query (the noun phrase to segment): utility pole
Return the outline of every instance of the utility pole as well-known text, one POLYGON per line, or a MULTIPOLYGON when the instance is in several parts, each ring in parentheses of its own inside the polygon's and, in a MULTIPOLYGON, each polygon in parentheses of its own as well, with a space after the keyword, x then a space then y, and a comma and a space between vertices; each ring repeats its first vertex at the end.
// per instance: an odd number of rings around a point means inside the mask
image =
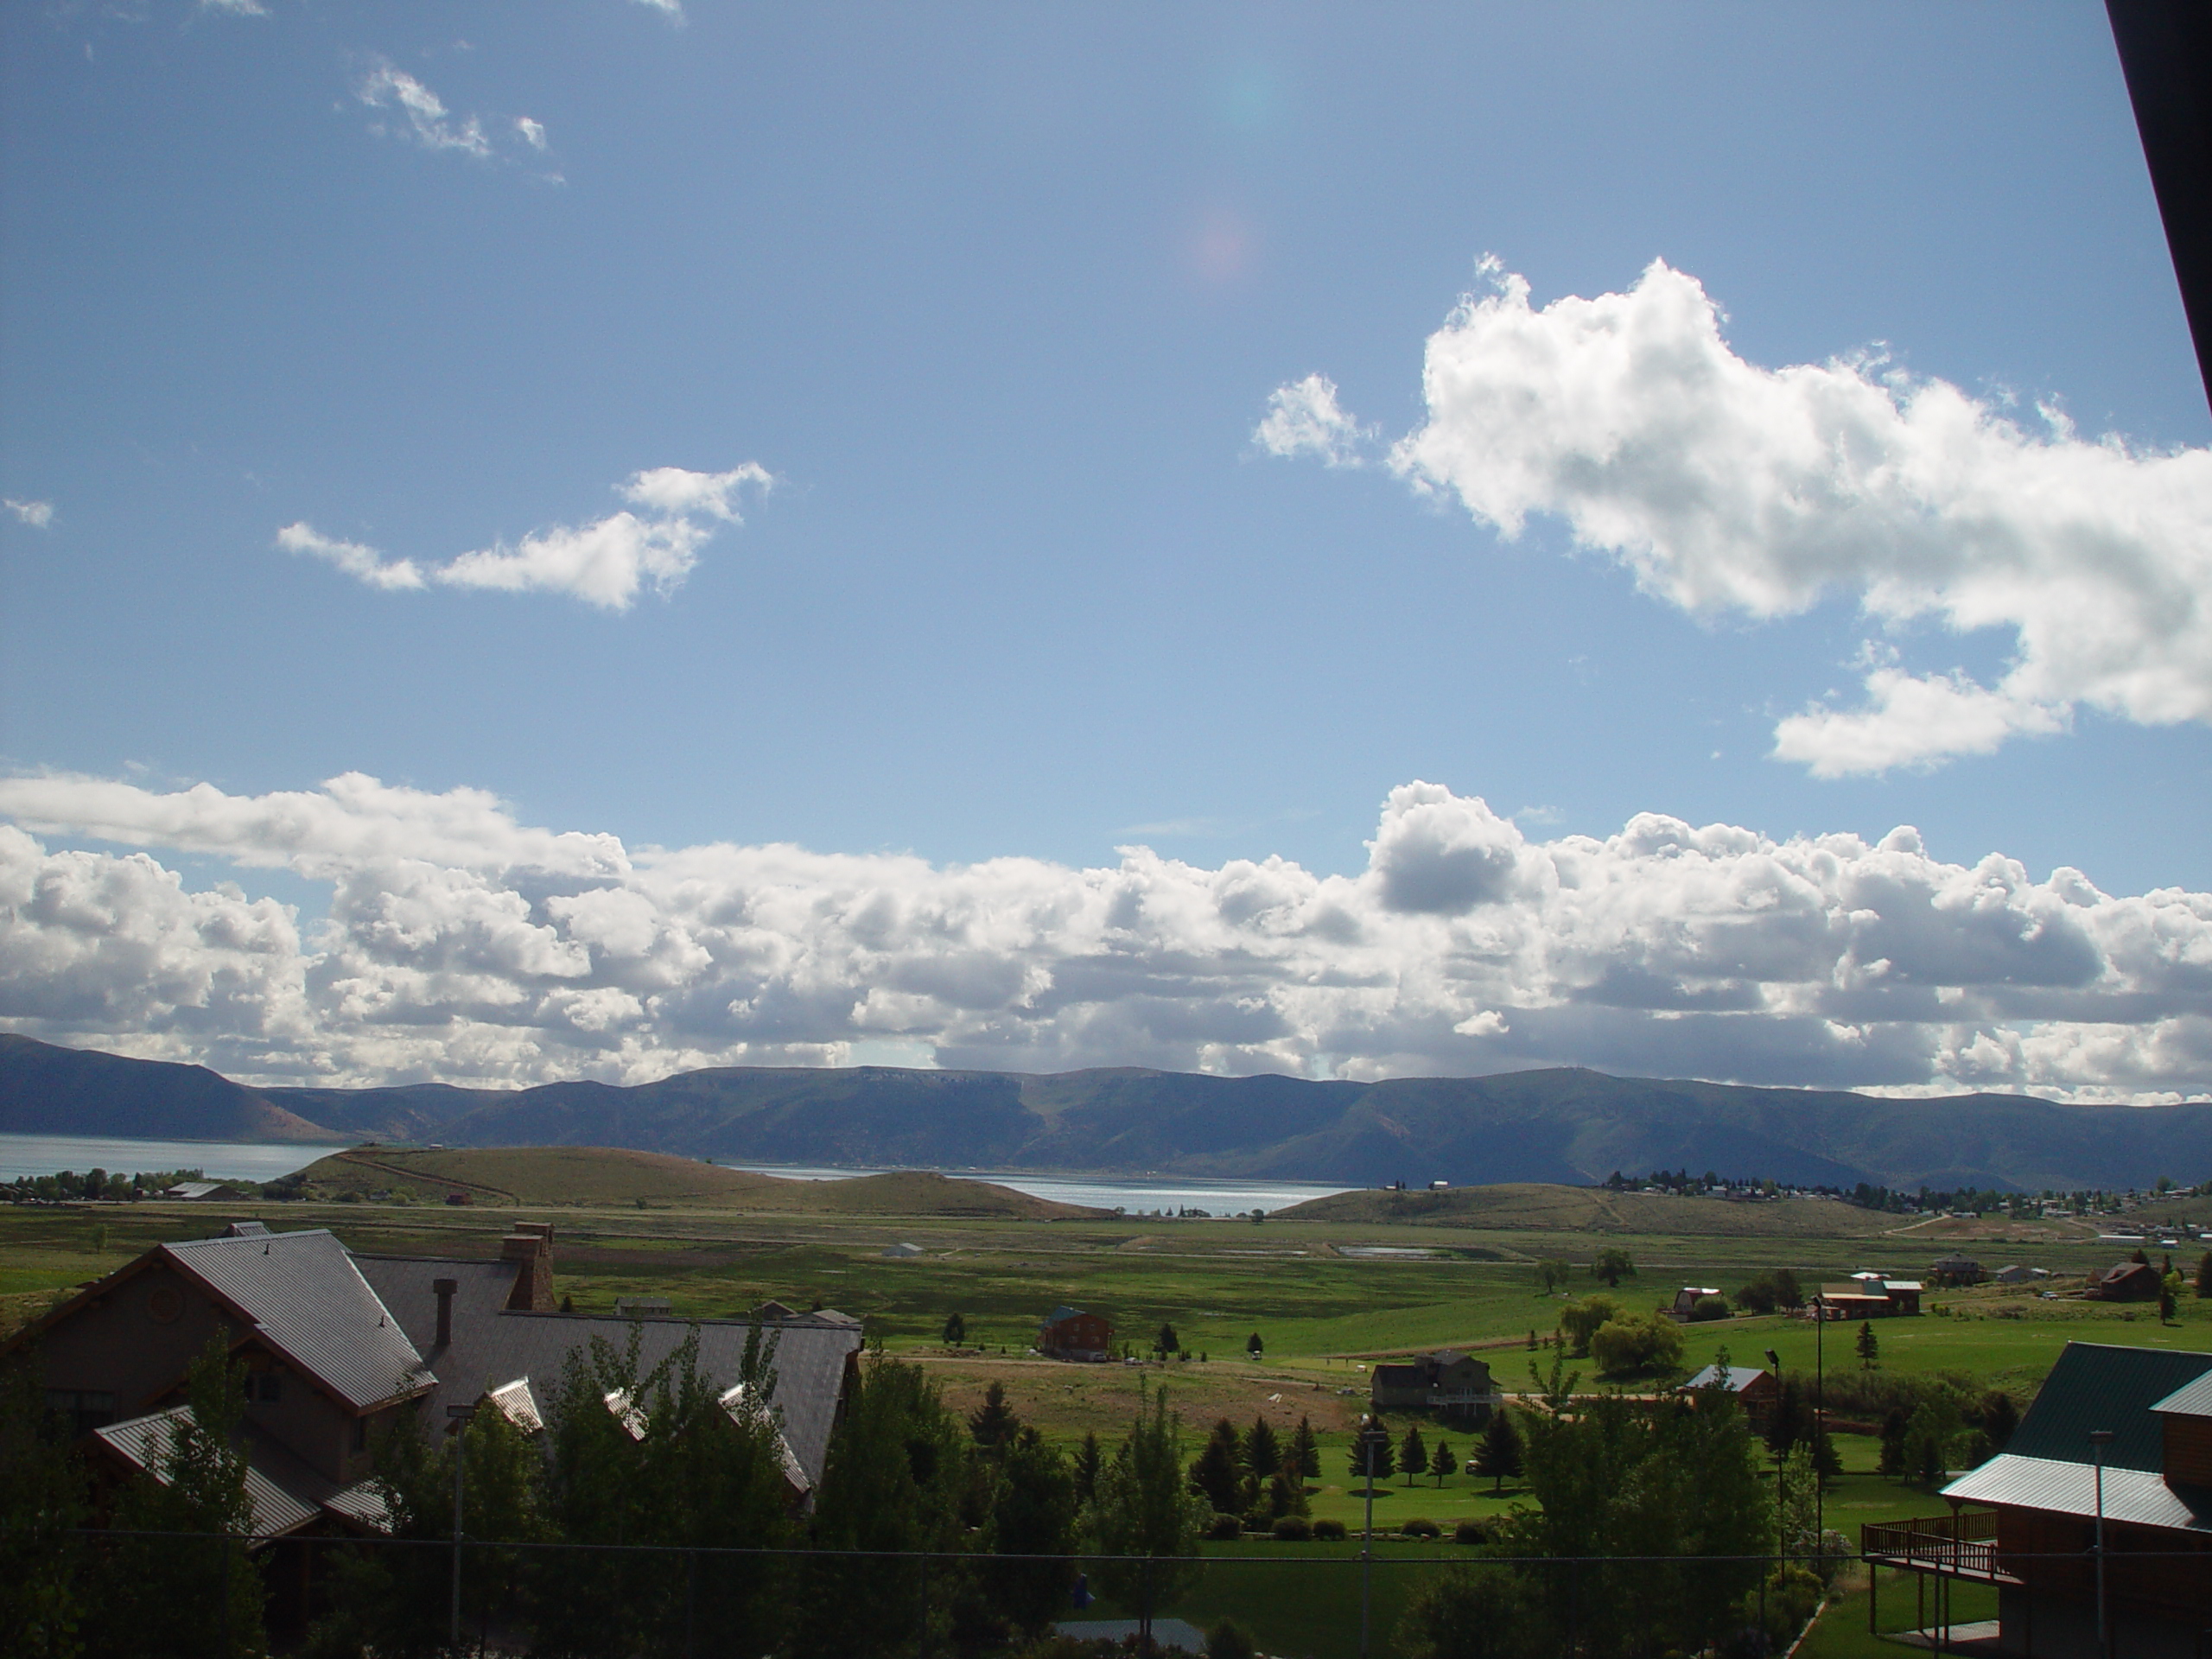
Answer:
POLYGON ((449 1652, 457 1657, 461 1653, 461 1602, 464 1483, 463 1465, 466 1427, 475 1409, 474 1406, 448 1406, 447 1410, 454 1441, 454 1482, 452 1531, 452 1565, 450 1594, 449 1652))
POLYGON ((2105 1450, 2114 1436, 2111 1430, 2094 1430, 2088 1435, 2092 1446, 2094 1478, 2095 1530, 2094 1535, 2097 1648, 2100 1659, 2111 1659, 2108 1638, 2106 1584, 2106 1557, 2102 1490, 2102 1460, 2105 1450))
POLYGON ((1372 1554, 1372 1503, 1377 1445, 1388 1446, 1388 1432, 1371 1414, 1364 1415, 1358 1433, 1359 1463, 1365 1479, 1365 1516, 1361 1557, 1362 1568, 1361 1583, 1360 1659, 1368 1659, 1372 1554))

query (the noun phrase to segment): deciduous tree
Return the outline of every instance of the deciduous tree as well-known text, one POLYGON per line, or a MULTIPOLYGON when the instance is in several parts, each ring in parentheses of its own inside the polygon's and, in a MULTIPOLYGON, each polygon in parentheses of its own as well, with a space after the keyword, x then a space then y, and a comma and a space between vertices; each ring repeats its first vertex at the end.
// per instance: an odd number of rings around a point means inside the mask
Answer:
POLYGON ((1603 1281, 1611 1288, 1617 1287, 1622 1279, 1636 1276, 1637 1269, 1630 1255, 1625 1249, 1616 1245, 1599 1249, 1591 1267, 1592 1276, 1603 1281))

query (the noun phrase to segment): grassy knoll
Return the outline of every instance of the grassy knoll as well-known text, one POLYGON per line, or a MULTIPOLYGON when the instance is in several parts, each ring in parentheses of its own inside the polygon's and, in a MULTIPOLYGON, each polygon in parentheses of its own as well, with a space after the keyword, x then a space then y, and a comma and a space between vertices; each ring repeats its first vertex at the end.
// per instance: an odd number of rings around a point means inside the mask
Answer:
POLYGON ((315 1200, 420 1204, 460 1199, 472 1205, 586 1207, 606 1205, 865 1216, 964 1216, 1027 1220, 1065 1219, 1099 1213, 1034 1198, 987 1182, 955 1179, 928 1172, 898 1172, 835 1182, 804 1181, 728 1168, 696 1160, 626 1149, 567 1146, 477 1149, 392 1148, 372 1145, 353 1147, 319 1160, 299 1173, 299 1185, 315 1200))

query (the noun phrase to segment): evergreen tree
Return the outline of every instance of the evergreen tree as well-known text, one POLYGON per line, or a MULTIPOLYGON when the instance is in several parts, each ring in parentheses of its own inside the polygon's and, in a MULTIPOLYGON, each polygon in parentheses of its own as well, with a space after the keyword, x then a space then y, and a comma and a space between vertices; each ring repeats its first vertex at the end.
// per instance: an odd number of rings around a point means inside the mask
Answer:
POLYGON ((1096 1481, 1102 1465, 1102 1450, 1096 1432, 1087 1432, 1072 1459, 1071 1470, 1076 1498, 1078 1505, 1089 1503, 1095 1496, 1096 1481))
POLYGON ((1501 1491, 1503 1479, 1520 1476, 1523 1468, 1523 1447, 1510 1411, 1502 1407, 1494 1411, 1473 1459, 1474 1473, 1492 1477, 1494 1493, 1501 1491))
POLYGON ((1979 1408, 1980 1427, 1988 1437, 1993 1450, 2001 1452, 2005 1449, 2018 1426, 2019 1413, 2010 1395, 2001 1389, 1991 1389, 1983 1395, 1979 1408))
POLYGON ((912 1639, 925 1583, 931 1593, 928 1616, 934 1625, 953 1586, 954 1575, 939 1569, 927 1575, 918 1560, 841 1556, 836 1552, 954 1552, 963 1542, 959 1502, 965 1483, 963 1425, 944 1407, 938 1391, 920 1367, 889 1359, 879 1349, 864 1366, 842 1420, 833 1433, 814 1518, 813 1543, 795 1649, 810 1653, 861 1655, 893 1650, 912 1639))
POLYGON ((1783 1382, 1767 1428, 1766 1438, 1769 1449, 1777 1456, 1785 1455, 1790 1449, 1808 1437, 1811 1428, 1811 1414, 1805 1403, 1802 1388, 1794 1377, 1783 1382))
POLYGON ((1154 1348, 1163 1360, 1173 1357, 1180 1350, 1179 1337, 1171 1323, 1163 1322, 1155 1338, 1154 1348))
POLYGON ((2195 1276, 2195 1295, 2201 1300, 2212 1300, 2212 1250, 2208 1250, 2201 1256, 2195 1276))
POLYGON ((1303 1415, 1293 1433, 1285 1459, 1286 1467, 1304 1480, 1319 1479, 1321 1473, 1321 1461, 1319 1442, 1307 1418, 1303 1415))
POLYGON ((1240 1513, 1240 1442, 1233 1424, 1225 1417, 1218 1421, 1206 1443, 1190 1466, 1189 1481, 1192 1489, 1204 1496, 1216 1513, 1232 1514, 1240 1513))
POLYGON ((1453 1452, 1448 1442, 1440 1439, 1432 1456, 1429 1472, 1435 1478, 1436 1484, 1440 1490, 1445 1479, 1457 1471, 1453 1452))
POLYGON ((77 1580, 81 1547, 70 1530, 86 1521, 86 1473, 64 1433, 48 1421, 41 1373, 35 1350, 26 1350, 0 1363, 0 1630, 14 1630, 15 1651, 26 1659, 70 1659, 83 1649, 77 1633, 85 1611, 77 1580))
POLYGON ((994 1379, 988 1386, 984 1402, 967 1420, 970 1436, 976 1445, 986 1452, 994 1452, 1009 1444, 1021 1426, 1017 1414, 1007 1402, 1003 1383, 994 1379))
POLYGON ((1243 1469, 1255 1482, 1264 1483, 1271 1479, 1283 1467, 1283 1459, 1275 1434, 1264 1418, 1255 1416, 1252 1427, 1243 1436, 1240 1455, 1243 1469))
POLYGON ((1254 1360, 1261 1359, 1264 1351, 1262 1340, 1259 1333, 1254 1331, 1248 1338, 1246 1348, 1249 1356, 1254 1360))
POLYGON ((1077 1508, 1074 1478, 1065 1458, 1031 1427, 1020 1429, 1001 1459, 999 1482, 984 1541, 991 1554, 1038 1559, 982 1562, 982 1584, 990 1602, 1026 1634, 1034 1635, 1067 1608, 1076 1569, 1069 1558, 1075 1546, 1077 1508))
POLYGON ((1855 1349, 1864 1370, 1871 1370, 1877 1368, 1879 1363, 1879 1348, 1878 1340, 1869 1321, 1863 1320, 1855 1342, 1855 1349))
POLYGON ((1400 1471, 1403 1473, 1409 1486, 1422 1474, 1427 1472, 1428 1459, 1427 1449, 1417 1422, 1409 1425, 1398 1449, 1397 1460, 1400 1471))
POLYGON ((964 1344, 966 1336, 966 1325, 963 1315, 956 1311, 948 1314, 943 1328, 943 1339, 945 1345, 955 1347, 964 1344))
POLYGON ((1350 1473, 1364 1478, 1370 1486, 1395 1472, 1395 1453, 1387 1427, 1378 1415, 1365 1419, 1361 1428, 1356 1432, 1348 1452, 1350 1473))
POLYGON ((1878 1471, 1885 1478, 1901 1478, 1905 1473, 1904 1445, 1910 1418, 1900 1405, 1887 1411, 1880 1432, 1880 1449, 1878 1471))

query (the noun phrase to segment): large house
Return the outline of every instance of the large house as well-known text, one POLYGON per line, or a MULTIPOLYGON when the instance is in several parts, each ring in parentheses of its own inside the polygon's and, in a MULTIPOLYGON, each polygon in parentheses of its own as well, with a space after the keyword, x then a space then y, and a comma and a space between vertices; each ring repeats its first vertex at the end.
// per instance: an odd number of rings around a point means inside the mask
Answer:
POLYGON ((1053 1308, 1042 1320, 1036 1345, 1039 1353, 1048 1357, 1082 1362, 1103 1362, 1111 1357, 1113 1327, 1103 1316, 1064 1305, 1053 1308))
POLYGON ((2090 1273, 2083 1294, 2089 1299, 2109 1301, 2154 1301, 2158 1299, 2161 1274, 2158 1269, 2147 1262, 2129 1258, 2107 1269, 2090 1273))
POLYGON ((1485 1421, 1503 1402, 1486 1363, 1457 1351, 1445 1350, 1421 1356, 1405 1363, 1376 1364, 1370 1374, 1370 1404, 1375 1412, 1409 1408, 1433 1408, 1471 1418, 1478 1424, 1485 1421))
POLYGON ((1681 1385, 1676 1392, 1694 1398, 1700 1391, 1717 1387, 1737 1398, 1756 1431, 1764 1433, 1780 1400, 1780 1387, 1775 1376, 1766 1370, 1732 1365, 1725 1369, 1710 1363, 1681 1385))
POLYGON ((1853 1274, 1849 1281, 1822 1286, 1817 1300, 1823 1318, 1851 1320, 1919 1314, 1923 1286, 1920 1281, 1890 1278, 1879 1273, 1864 1271, 1853 1274))
POLYGON ((2095 1659, 2101 1651, 2136 1659, 2200 1659, 2212 1624, 2212 1355, 2069 1343, 2004 1451, 1942 1489, 1951 1514, 1863 1529, 1863 1553, 1871 1562, 1917 1573, 1933 1587, 1937 1623, 1947 1626, 1950 1589, 1958 1580, 1994 1586, 1999 1610, 1996 1652, 2024 1659, 2095 1659), (2103 1613, 2109 1643, 2099 1644, 2097 1536, 2100 1515, 2104 1535, 2103 1613))
MULTIPOLYGON (((160 1244, 62 1304, 5 1345, 35 1344, 50 1408, 67 1417, 109 1477, 157 1472, 181 1413, 185 1373, 216 1335, 248 1372, 239 1446, 245 1456, 257 1549, 302 1534, 378 1529, 383 1510, 371 1479, 372 1444, 378 1430, 410 1415, 442 1433, 450 1406, 492 1405, 530 1433, 540 1428, 569 1354, 600 1335, 621 1348, 636 1329, 645 1365, 658 1363, 697 1327, 702 1370, 735 1395, 750 1321, 607 1319, 559 1313, 552 1289, 553 1229, 524 1223, 505 1236, 497 1260, 356 1255, 325 1229, 272 1234, 260 1223, 241 1223, 218 1237, 160 1244)), ((824 1470, 829 1440, 858 1363, 861 1329, 849 1315, 823 1312, 777 1319, 776 1389, 786 1483, 803 1508, 824 1470)), ((304 1573, 272 1573, 273 1583, 304 1582, 304 1573)))

